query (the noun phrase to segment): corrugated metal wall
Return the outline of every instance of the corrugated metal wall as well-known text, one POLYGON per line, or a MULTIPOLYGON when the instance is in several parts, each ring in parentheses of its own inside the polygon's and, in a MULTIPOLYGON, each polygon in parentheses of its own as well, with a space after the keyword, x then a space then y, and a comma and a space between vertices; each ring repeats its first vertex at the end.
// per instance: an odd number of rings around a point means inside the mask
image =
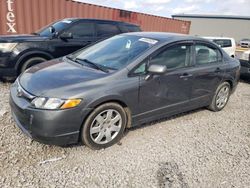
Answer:
POLYGON ((103 19, 116 20, 134 23, 140 25, 144 31, 162 31, 189 34, 190 22, 186 21, 176 20, 168 18, 133 12, 116 9, 83 3, 76 2, 69 0, 0 0, 0 34, 17 34, 29 33, 33 32, 46 25, 56 20, 69 17, 96 18, 103 19))

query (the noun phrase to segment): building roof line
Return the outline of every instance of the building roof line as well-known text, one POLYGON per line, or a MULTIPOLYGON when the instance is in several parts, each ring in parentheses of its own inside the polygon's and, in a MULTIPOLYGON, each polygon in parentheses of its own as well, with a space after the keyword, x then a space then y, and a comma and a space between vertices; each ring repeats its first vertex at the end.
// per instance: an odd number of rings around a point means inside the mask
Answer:
POLYGON ((218 19, 233 19, 246 20, 250 20, 250 16, 245 16, 229 15, 218 15, 202 14, 176 14, 171 16, 173 17, 171 18, 177 18, 175 17, 182 18, 203 18, 218 19))

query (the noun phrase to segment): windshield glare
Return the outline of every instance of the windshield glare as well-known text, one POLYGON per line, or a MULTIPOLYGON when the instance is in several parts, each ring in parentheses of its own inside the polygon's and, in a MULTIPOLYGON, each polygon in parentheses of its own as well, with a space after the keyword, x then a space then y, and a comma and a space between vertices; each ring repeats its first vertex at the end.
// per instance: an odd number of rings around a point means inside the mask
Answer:
POLYGON ((59 32, 68 27, 72 21, 68 20, 63 20, 58 22, 57 22, 51 25, 49 25, 44 28, 43 28, 37 32, 35 33, 37 33, 41 36, 50 37, 54 34, 50 32, 50 28, 52 25, 55 29, 55 32, 59 32))
POLYGON ((119 35, 121 36, 116 36, 96 44, 82 51, 78 51, 74 56, 79 59, 86 59, 96 64, 98 64, 107 68, 118 70, 122 68, 132 62, 133 59, 138 56, 144 52, 152 46, 158 42, 156 40, 144 38, 136 36, 124 35, 119 35))

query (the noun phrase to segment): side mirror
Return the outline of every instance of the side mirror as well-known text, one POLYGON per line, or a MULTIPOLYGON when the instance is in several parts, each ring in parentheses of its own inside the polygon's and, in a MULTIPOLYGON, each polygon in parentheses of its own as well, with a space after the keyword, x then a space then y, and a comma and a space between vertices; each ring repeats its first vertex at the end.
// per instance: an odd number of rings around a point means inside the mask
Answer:
POLYGON ((147 72, 153 74, 158 75, 163 74, 167 71, 167 67, 165 65, 161 65, 153 64, 149 66, 147 70, 147 72))
POLYGON ((60 36, 61 39, 72 39, 73 37, 72 33, 67 32, 63 32, 60 36))

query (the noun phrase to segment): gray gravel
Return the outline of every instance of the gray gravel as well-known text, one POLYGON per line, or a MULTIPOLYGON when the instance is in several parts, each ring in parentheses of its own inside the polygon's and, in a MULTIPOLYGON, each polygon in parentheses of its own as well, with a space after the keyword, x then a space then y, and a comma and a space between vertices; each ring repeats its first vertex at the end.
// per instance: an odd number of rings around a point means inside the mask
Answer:
POLYGON ((119 144, 104 150, 96 151, 91 150, 84 146, 75 146, 64 148, 44 145, 33 141, 21 133, 11 118, 8 104, 9 90, 9 84, 0 83, 0 97, 1 101, 0 112, 0 187, 92 187, 188 187, 250 187, 250 83, 240 83, 236 92, 232 96, 227 106, 223 111, 215 113, 202 109, 181 115, 128 131, 126 135, 119 144))

